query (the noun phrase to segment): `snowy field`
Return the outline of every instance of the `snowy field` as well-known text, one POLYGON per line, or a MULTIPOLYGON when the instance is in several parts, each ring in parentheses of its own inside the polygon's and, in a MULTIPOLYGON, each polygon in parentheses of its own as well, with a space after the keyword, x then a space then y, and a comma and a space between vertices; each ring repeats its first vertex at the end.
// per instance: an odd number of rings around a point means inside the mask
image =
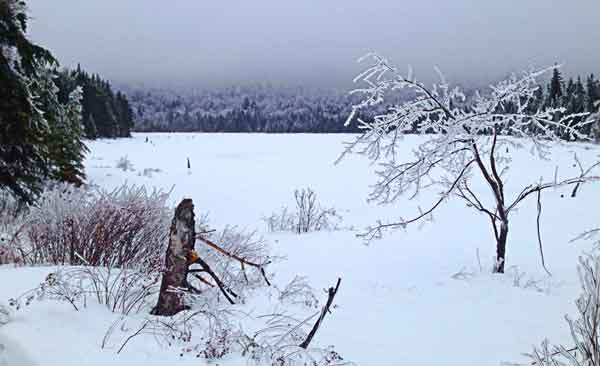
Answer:
MULTIPOLYGON (((541 265, 537 247, 535 198, 523 205, 512 218, 507 249, 507 274, 490 275, 495 252, 492 233, 486 218, 465 207, 463 202, 453 199, 437 212, 432 222, 391 233, 367 246, 355 235, 375 220, 410 216, 435 201, 435 196, 420 196, 418 202, 401 200, 392 206, 381 207, 368 204, 366 198, 374 178, 367 160, 354 156, 333 165, 350 136, 333 135, 185 134, 136 134, 130 139, 92 141, 85 166, 89 181, 108 189, 127 182, 170 190, 173 205, 186 196, 194 199, 197 215, 208 211, 212 228, 235 225, 262 233, 277 253, 288 258, 272 267, 276 283, 287 283, 295 274, 306 275, 315 289, 333 285, 337 276, 343 278, 335 308, 314 340, 321 345, 333 344, 341 355, 359 365, 421 365, 478 366, 525 360, 520 356, 547 337, 554 342, 569 341, 564 314, 573 312, 579 288, 576 269, 577 257, 591 246, 584 242, 570 242, 577 234, 600 224, 600 186, 583 186, 576 198, 570 198, 570 188, 545 192, 543 196, 542 232, 547 265, 553 276, 546 275, 541 265), (293 189, 311 187, 325 206, 335 207, 343 217, 343 230, 299 235, 288 233, 268 233, 263 218, 284 206, 293 206, 293 189), (135 170, 124 171, 115 167, 118 159, 127 155, 135 170)), ((106 330, 117 316, 97 306, 75 313, 66 303, 34 304, 14 315, 13 321, 0 329, 0 343, 6 344, 11 365, 199 365, 199 359, 184 357, 156 345, 151 337, 133 343, 121 354, 99 348, 106 330)), ((526 151, 518 151, 508 177, 507 194, 513 195, 542 176, 551 178, 560 164, 559 177, 577 173, 572 160, 574 150, 587 163, 600 157, 599 147, 574 145, 555 149, 551 161, 541 163, 531 159, 526 151)), ((18 269, 0 266, 0 302, 39 284, 48 268, 18 269)), ((408 136, 399 154, 408 154, 422 137, 408 136)), ((223 364, 244 365, 246 361, 234 358, 223 364)), ((474 187, 487 195, 487 186, 474 187)))

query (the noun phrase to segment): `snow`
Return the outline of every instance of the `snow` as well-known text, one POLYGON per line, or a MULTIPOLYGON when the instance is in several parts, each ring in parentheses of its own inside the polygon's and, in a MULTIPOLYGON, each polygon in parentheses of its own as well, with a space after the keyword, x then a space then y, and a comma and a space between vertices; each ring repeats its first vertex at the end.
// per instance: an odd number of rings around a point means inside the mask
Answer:
MULTIPOLYGON (((109 189, 126 182, 172 189, 171 205, 186 197, 193 197, 197 213, 209 212, 212 227, 219 229, 228 224, 259 231, 271 244, 276 252, 288 259, 271 267, 276 284, 284 285, 297 274, 307 276, 312 286, 318 289, 333 285, 338 276, 343 279, 335 302, 338 306, 326 319, 314 341, 320 345, 333 344, 342 356, 361 365, 498 365, 504 361, 524 361, 521 355, 547 336, 552 342, 569 341, 568 328, 562 316, 575 310, 573 302, 579 291, 576 268, 577 257, 591 246, 585 242, 568 242, 575 236, 598 225, 600 218, 598 209, 599 185, 582 186, 577 197, 572 199, 568 188, 543 193, 542 231, 546 262, 553 276, 548 278, 540 264, 535 226, 535 200, 527 202, 512 217, 507 250, 507 275, 491 275, 495 249, 487 219, 464 207, 462 201, 451 199, 435 216, 433 222, 403 231, 394 231, 367 246, 355 234, 376 221, 408 216, 435 201, 436 196, 421 196, 418 202, 400 200, 392 206, 370 205, 365 200, 376 177, 369 173, 376 168, 357 156, 333 165, 349 135, 181 134, 135 134, 131 139, 90 141, 86 169, 89 181, 109 189), (314 189, 324 207, 335 207, 343 217, 343 230, 305 234, 268 233, 264 218, 284 205, 293 206, 293 190, 309 186, 314 189), (126 155, 136 169, 124 171, 116 167, 117 160, 126 155), (150 176, 142 173, 146 169, 161 169, 150 176), (192 169, 186 169, 189 156, 192 169)), ((46 301, 15 312, 7 325, 0 327, 1 365, 198 365, 198 358, 180 357, 177 349, 159 346, 151 336, 133 342, 118 356, 113 342, 104 350, 100 348, 105 332, 119 317, 94 303, 77 313, 68 304, 46 301)), ((537 182, 541 176, 551 180, 558 164, 560 177, 578 172, 571 162, 574 150, 585 164, 600 158, 598 146, 574 144, 555 148, 549 162, 530 159, 526 150, 516 152, 508 177, 507 195, 515 196, 525 185, 537 182)), ((0 265, 0 304, 37 285, 52 268, 16 268, 0 265)), ((408 154, 424 137, 407 136, 398 154, 408 154)), ((246 361, 233 355, 219 365, 247 365, 246 361)), ((252 311, 269 302, 257 297, 251 303, 252 311)), ((132 329, 138 320, 135 316, 126 320, 132 329)), ((486 195, 486 185, 473 187, 486 195)))

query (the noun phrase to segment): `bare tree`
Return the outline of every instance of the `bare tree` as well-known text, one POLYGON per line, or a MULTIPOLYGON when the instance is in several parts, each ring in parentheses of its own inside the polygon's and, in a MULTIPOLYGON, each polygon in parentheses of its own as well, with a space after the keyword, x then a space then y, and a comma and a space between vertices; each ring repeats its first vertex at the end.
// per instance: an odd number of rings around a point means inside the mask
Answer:
POLYGON ((403 76, 383 58, 375 54, 370 54, 362 58, 372 60, 373 64, 355 78, 355 82, 362 81, 366 86, 352 92, 361 96, 361 101, 355 105, 346 123, 350 123, 356 119, 364 132, 348 144, 340 159, 352 152, 366 155, 372 161, 380 162, 381 169, 377 171, 378 180, 369 199, 381 204, 389 204, 406 195, 412 200, 425 190, 436 190, 440 197, 416 216, 389 223, 379 222, 362 235, 368 240, 379 237, 387 229, 401 228, 427 218, 451 196, 460 197, 470 207, 489 217, 496 245, 496 272, 504 273, 510 214, 528 197, 538 197, 538 214, 541 208, 540 193, 546 189, 598 180, 597 176, 589 176, 591 169, 582 169, 582 175, 560 180, 542 181, 528 185, 513 199, 505 195, 505 174, 511 163, 511 152, 530 143, 533 156, 539 159, 548 159, 551 145, 561 143, 561 137, 568 136, 571 140, 588 141, 590 137, 580 132, 581 128, 590 122, 582 118, 585 114, 564 115, 563 108, 534 109, 530 102, 539 86, 536 79, 557 66, 526 73, 521 77, 514 76, 491 87, 490 92, 484 95, 478 93, 467 103, 465 94, 457 87, 451 88, 440 73, 440 82, 429 88, 412 77, 410 69, 407 76, 403 76), (403 134, 408 132, 428 135, 427 139, 416 147, 412 160, 400 160, 396 152, 403 134), (391 102, 390 94, 401 90, 407 98, 388 108, 386 113, 364 120, 361 115, 369 115, 369 109, 378 104, 391 102), (477 174, 491 190, 493 205, 487 205, 481 194, 472 189, 471 181, 477 174))

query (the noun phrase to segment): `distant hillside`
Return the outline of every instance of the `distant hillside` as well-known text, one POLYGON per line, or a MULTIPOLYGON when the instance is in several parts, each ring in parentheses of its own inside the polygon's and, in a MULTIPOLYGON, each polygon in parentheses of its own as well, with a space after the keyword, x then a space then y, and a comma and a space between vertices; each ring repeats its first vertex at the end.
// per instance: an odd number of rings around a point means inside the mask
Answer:
POLYGON ((267 86, 249 86, 228 88, 210 91, 189 91, 181 92, 159 89, 127 91, 131 104, 136 131, 150 131, 167 132, 171 131, 188 132, 265 132, 270 133, 309 132, 335 133, 340 132, 357 132, 356 126, 345 127, 344 122, 351 111, 351 98, 347 94, 309 90, 301 88, 278 88, 267 86))

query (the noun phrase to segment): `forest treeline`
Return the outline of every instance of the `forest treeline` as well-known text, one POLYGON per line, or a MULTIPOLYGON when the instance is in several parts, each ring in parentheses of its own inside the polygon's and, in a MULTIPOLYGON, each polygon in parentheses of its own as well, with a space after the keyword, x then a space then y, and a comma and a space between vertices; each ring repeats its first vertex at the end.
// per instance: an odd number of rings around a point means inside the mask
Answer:
POLYGON ((248 85, 202 91, 178 91, 163 89, 135 89, 128 92, 134 114, 135 131, 151 132, 255 132, 278 133, 317 132, 325 133, 346 132, 355 132, 359 130, 354 126, 344 126, 344 122, 351 111, 351 98, 345 94, 304 88, 278 87, 267 85, 248 85))
MULTIPOLYGON (((296 132, 321 133, 358 132, 358 124, 353 123, 348 126, 343 125, 350 113, 354 98, 346 93, 327 92, 311 90, 304 88, 280 88, 262 85, 236 87, 207 91, 177 91, 162 89, 140 90, 128 91, 134 115, 135 129, 139 131, 152 132, 239 132, 292 133, 296 132)), ((564 108, 564 112, 555 114, 555 118, 574 113, 597 113, 600 101, 600 81, 592 74, 584 79, 580 77, 565 80, 557 68, 546 84, 540 86, 530 103, 528 110, 533 111, 539 108, 564 108)), ((374 114, 385 113, 387 105, 383 104, 369 112, 374 114)), ((474 94, 470 93, 462 104, 467 109, 474 94)), ((593 126, 589 124, 586 133, 591 135, 593 126)))

